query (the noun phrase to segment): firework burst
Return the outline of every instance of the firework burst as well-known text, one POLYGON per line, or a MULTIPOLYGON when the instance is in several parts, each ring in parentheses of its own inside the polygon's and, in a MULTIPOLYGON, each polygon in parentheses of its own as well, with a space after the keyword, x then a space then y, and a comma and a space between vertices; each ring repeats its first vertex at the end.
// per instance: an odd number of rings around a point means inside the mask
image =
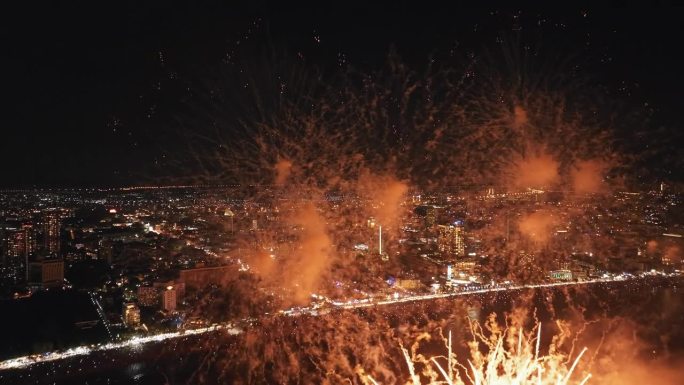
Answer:
MULTIPOLYGON (((187 141, 193 183, 238 184, 246 199, 282 213, 281 218, 298 218, 302 220, 259 221, 258 231, 236 233, 239 255, 253 265, 261 265, 261 272, 279 271, 278 281, 293 283, 303 291, 296 296, 302 301, 333 277, 361 277, 354 245, 372 246, 375 235, 364 224, 371 220, 383 229, 384 254, 398 255, 402 224, 411 210, 405 201, 410 191, 443 192, 486 186, 518 191, 530 188, 570 189, 587 193, 603 191, 606 176, 618 160, 611 136, 614 125, 597 113, 598 103, 584 83, 567 70, 567 64, 536 68, 527 51, 514 44, 493 55, 472 56, 462 61, 431 61, 420 72, 404 64, 393 51, 388 55, 385 65, 374 71, 360 71, 349 66, 328 75, 274 52, 260 54, 259 65, 230 64, 225 81, 210 85, 191 113, 192 136, 187 141), (317 266, 309 273, 318 277, 303 283, 302 264, 317 266)), ((533 242, 547 234, 534 234, 533 242)))
MULTIPOLYGON (((546 355, 540 354, 541 332, 541 323, 537 324, 530 333, 525 333, 523 329, 514 327, 502 329, 491 318, 486 324, 486 333, 479 324, 470 324, 473 338, 468 344, 470 357, 465 364, 459 361, 453 351, 451 331, 446 338, 442 337, 447 354, 443 355, 428 356, 418 352, 419 344, 422 339, 431 339, 428 334, 421 335, 410 349, 400 346, 409 371, 410 379, 407 383, 414 385, 429 384, 470 385, 567 385, 576 383, 580 385, 586 384, 592 375, 586 374, 581 380, 573 381, 574 373, 577 366, 587 349, 583 349, 572 361, 568 362, 569 357, 556 349, 558 338, 553 339, 546 355)), ((373 377, 362 373, 370 384, 379 384, 373 377)))

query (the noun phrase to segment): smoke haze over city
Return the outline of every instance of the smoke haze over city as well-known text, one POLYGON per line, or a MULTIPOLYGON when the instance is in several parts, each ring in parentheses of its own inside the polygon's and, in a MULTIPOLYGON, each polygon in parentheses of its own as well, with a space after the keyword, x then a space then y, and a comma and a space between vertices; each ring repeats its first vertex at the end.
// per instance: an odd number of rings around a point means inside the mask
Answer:
POLYGON ((109 4, 41 4, 35 9, 17 5, 11 10, 8 93, 11 102, 0 147, 0 297, 1 383, 189 384, 261 383, 432 384, 680 384, 684 379, 682 270, 684 266, 683 139, 679 95, 684 87, 681 6, 667 4, 545 9, 512 4, 373 3, 323 4, 227 3, 179 4, 152 1, 109 4))

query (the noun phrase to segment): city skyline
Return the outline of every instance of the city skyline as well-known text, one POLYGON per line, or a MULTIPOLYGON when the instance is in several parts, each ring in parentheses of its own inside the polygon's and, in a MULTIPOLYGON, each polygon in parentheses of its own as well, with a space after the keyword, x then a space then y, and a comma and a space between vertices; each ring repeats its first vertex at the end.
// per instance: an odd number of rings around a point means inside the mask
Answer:
POLYGON ((512 4, 414 3, 281 4, 273 2, 173 4, 156 0, 143 2, 10 5, 8 108, 0 149, 0 301, 0 384, 275 384, 642 385, 680 385, 684 377, 684 295, 684 135, 680 95, 684 87, 683 8, 672 3, 539 8, 512 4))

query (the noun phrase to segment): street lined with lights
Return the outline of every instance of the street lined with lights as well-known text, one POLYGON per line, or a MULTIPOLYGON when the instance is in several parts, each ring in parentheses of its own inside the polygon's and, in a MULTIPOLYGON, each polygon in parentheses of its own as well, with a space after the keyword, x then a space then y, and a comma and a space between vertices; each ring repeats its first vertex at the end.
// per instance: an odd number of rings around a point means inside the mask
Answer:
MULTIPOLYGON (((206 327, 182 330, 174 332, 161 333, 147 336, 136 336, 123 341, 103 344, 80 346, 61 351, 56 351, 13 358, 0 362, 0 370, 23 369, 35 364, 60 360, 87 355, 96 352, 139 347, 146 344, 222 331, 232 335, 242 334, 243 328, 251 323, 252 319, 245 319, 237 322, 227 322, 206 327)), ((337 301, 329 301, 333 308, 350 309, 389 305, 454 297, 530 289, 559 287, 621 282, 656 276, 667 277, 679 277, 679 274, 667 274, 659 272, 649 272, 637 275, 623 274, 576 282, 560 282, 518 285, 494 286, 479 289, 430 294, 402 296, 396 293, 388 298, 377 300, 371 298, 341 302, 337 301)), ((281 311, 280 314, 291 316, 299 316, 303 315, 316 316, 327 313, 319 306, 293 308, 281 311)))

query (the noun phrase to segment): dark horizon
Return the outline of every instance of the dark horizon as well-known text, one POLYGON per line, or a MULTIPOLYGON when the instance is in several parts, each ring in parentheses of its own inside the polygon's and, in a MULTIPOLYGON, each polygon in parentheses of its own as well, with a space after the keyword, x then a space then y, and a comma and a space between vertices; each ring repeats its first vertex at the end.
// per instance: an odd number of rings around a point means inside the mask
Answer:
MULTIPOLYGON (((439 4, 418 8, 408 3, 334 6, 289 6, 264 2, 253 5, 228 6, 223 4, 171 6, 162 1, 143 4, 129 2, 108 6, 86 4, 46 5, 36 11, 23 7, 9 11, 13 33, 10 40, 8 80, 9 112, 5 119, 0 159, 5 167, 0 188, 119 186, 155 184, 154 165, 162 153, 183 145, 179 139, 168 140, 168 122, 176 118, 183 95, 176 90, 179 84, 195 89, 221 70, 222 61, 242 44, 254 44, 244 37, 258 35, 276 48, 283 49, 330 75, 340 62, 370 70, 377 69, 392 49, 412 68, 420 69, 430 58, 454 49, 462 56, 497 47, 494 39, 502 33, 521 37, 525 43, 546 46, 551 54, 576 56, 586 67, 582 72, 604 84, 609 94, 640 110, 648 117, 648 131, 660 135, 653 143, 631 143, 638 148, 650 145, 658 147, 653 158, 645 161, 657 171, 671 167, 669 179, 681 183, 681 133, 680 97, 684 84, 684 56, 679 48, 684 30, 684 7, 668 6, 574 7, 561 11, 494 6, 445 9, 439 4)), ((259 60, 250 56, 237 58, 244 63, 259 60)))

